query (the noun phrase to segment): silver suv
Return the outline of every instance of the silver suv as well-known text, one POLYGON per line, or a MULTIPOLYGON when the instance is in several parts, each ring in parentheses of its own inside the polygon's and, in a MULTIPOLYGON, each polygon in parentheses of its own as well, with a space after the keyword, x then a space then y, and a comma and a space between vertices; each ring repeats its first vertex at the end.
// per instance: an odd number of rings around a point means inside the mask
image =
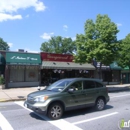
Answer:
POLYGON ((48 115, 48 117, 54 120, 54 119, 58 119, 62 116, 64 111, 72 110, 86 107, 93 106, 99 111, 104 109, 105 105, 109 100, 108 92, 106 86, 100 81, 96 79, 78 78, 71 78, 67 79, 62 79, 50 85, 50 86, 43 90, 31 93, 27 96, 27 100, 25 101, 24 105, 30 109, 37 112, 41 112, 48 115))

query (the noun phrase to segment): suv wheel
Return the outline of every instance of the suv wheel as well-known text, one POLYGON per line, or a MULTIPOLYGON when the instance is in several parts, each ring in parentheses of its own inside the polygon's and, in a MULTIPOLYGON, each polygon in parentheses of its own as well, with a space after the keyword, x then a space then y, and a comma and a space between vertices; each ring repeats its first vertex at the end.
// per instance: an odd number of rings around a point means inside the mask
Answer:
POLYGON ((104 109, 105 105, 105 102, 103 98, 98 98, 95 105, 96 109, 96 110, 100 111, 104 109))
POLYGON ((61 118, 61 117, 63 114, 63 109, 62 105, 58 103, 55 103, 51 105, 48 110, 48 117, 51 119, 55 120, 61 118))

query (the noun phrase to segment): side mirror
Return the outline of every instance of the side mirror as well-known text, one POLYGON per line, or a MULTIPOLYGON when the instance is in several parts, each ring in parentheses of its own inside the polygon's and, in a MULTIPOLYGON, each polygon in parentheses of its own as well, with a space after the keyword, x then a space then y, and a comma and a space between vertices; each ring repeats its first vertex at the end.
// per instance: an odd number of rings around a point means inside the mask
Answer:
POLYGON ((73 93, 75 90, 73 88, 69 88, 68 91, 69 93, 73 93))

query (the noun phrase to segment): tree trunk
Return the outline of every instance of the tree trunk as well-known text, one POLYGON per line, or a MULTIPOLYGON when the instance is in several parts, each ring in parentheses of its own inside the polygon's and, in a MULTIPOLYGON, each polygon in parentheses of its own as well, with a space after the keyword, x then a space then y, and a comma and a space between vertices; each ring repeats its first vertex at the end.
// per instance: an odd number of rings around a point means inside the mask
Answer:
POLYGON ((102 64, 100 61, 99 73, 99 79, 101 79, 101 74, 102 70, 101 72, 102 64))

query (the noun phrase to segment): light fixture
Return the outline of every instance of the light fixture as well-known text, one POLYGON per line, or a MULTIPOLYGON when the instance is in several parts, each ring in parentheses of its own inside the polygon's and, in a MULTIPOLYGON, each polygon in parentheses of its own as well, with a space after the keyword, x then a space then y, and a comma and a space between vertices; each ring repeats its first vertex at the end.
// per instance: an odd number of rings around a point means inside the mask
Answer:
POLYGON ((58 73, 61 73, 61 70, 59 70, 58 73))
POLYGON ((54 73, 58 72, 56 71, 58 70, 53 70, 54 73))
POLYGON ((79 73, 82 73, 82 70, 79 70, 79 73))

